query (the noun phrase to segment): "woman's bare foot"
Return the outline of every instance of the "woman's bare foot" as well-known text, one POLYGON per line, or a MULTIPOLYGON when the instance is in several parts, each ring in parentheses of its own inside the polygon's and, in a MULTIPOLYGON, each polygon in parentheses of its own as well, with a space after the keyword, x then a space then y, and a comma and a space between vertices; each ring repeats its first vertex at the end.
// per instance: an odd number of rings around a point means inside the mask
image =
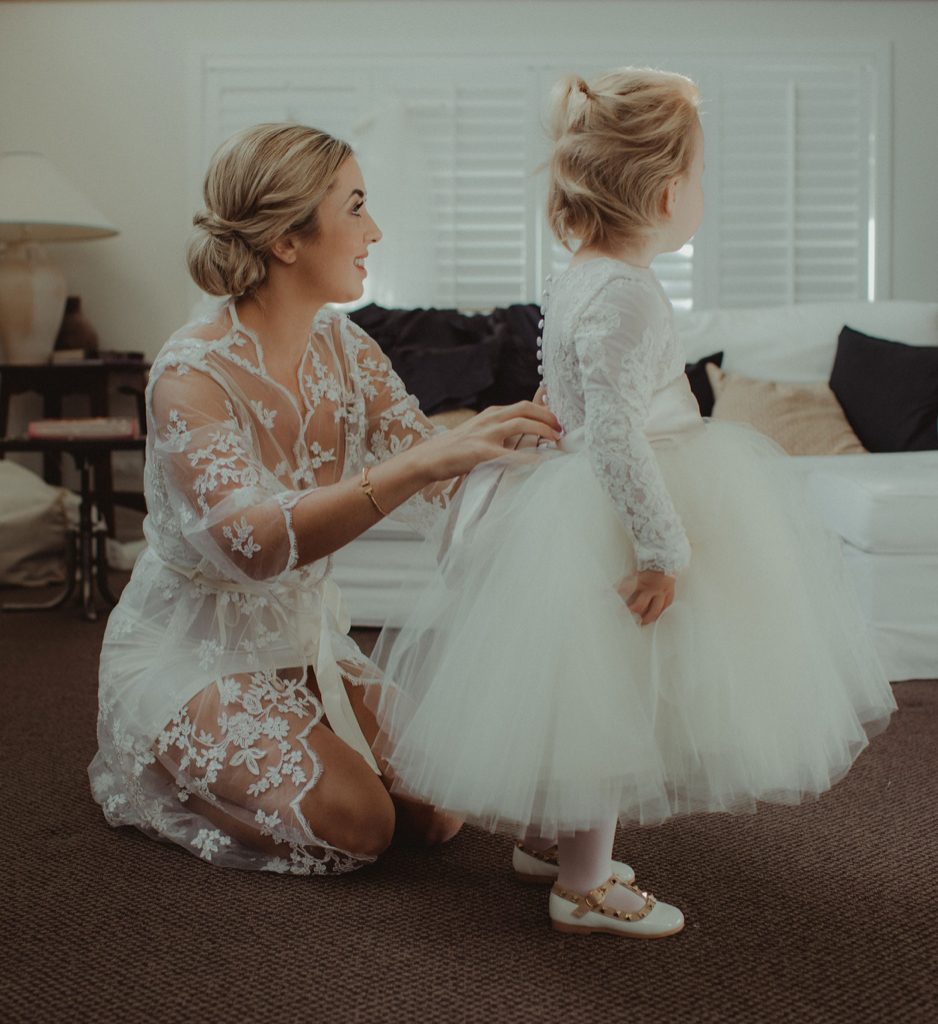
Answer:
POLYGON ((397 834, 431 845, 438 845, 449 841, 458 833, 464 823, 463 819, 425 803, 399 796, 393 796, 397 817, 397 834))

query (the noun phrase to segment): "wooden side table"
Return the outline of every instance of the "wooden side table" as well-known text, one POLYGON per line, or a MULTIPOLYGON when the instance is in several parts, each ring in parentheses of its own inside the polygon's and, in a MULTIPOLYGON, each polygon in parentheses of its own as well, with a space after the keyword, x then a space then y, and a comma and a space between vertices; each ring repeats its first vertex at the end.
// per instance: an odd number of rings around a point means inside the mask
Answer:
POLYGON ((90 621, 98 619, 94 598, 94 582, 103 599, 112 607, 117 601, 110 590, 107 577, 106 537, 103 525, 95 526, 93 514, 94 503, 91 474, 113 451, 144 450, 146 442, 145 438, 45 439, 13 438, 0 438, 0 457, 7 452, 37 452, 46 455, 70 454, 78 468, 81 480, 79 523, 77 531, 70 528, 67 539, 65 591, 50 601, 30 604, 4 604, 2 611, 27 611, 61 608, 70 598, 79 584, 84 617, 90 621))
MULTIPOLYGON (((142 391, 145 386, 150 364, 138 359, 105 358, 84 360, 67 363, 18 364, 0 363, 0 438, 6 437, 9 429, 10 402, 14 396, 30 392, 42 395, 42 418, 61 419, 63 398, 72 394, 84 395, 88 400, 90 416, 110 416, 109 395, 113 378, 128 375, 133 379, 135 389, 142 391)), ((107 522, 110 535, 114 533, 114 499, 144 511, 142 495, 115 494, 112 487, 110 455, 101 454, 95 466, 94 482, 96 502, 107 522)), ((43 451, 43 475, 45 480, 54 485, 61 485, 61 450, 43 451)), ((142 434, 147 429, 144 421, 139 424, 142 434)))

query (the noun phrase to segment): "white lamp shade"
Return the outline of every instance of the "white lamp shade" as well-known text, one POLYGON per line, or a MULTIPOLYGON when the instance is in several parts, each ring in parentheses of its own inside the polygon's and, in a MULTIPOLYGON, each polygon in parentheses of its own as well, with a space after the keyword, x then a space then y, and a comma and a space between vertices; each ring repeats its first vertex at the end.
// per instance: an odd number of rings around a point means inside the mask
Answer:
POLYGON ((36 241, 40 242, 91 239, 116 235, 118 231, 67 179, 48 158, 36 153, 12 152, 0 154, 0 241, 9 242, 36 241))

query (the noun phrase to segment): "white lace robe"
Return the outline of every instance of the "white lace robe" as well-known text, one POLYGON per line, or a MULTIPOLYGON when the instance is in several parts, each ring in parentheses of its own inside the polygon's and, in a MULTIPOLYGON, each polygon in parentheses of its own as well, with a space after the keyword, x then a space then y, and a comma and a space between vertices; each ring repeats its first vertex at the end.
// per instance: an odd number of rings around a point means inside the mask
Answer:
MULTIPOLYGON (((332 667, 357 684, 377 681, 377 670, 351 640, 328 558, 299 567, 292 509, 311 491, 349 477, 434 432, 374 341, 341 314, 323 310, 314 321, 294 380, 280 384, 266 370, 262 340, 241 325, 231 303, 208 319, 187 325, 170 339, 154 362, 147 393, 148 434, 145 476, 147 548, 108 623, 101 659, 97 755, 89 769, 94 794, 112 825, 132 824, 216 864, 299 873, 350 870, 361 860, 317 837, 302 813, 302 801, 323 770, 308 737, 324 710, 304 684, 307 671, 332 667), (200 811, 213 804, 212 822, 200 811)), ((412 497, 395 515, 426 531, 447 501, 443 485, 412 497)))
POLYGON ((690 562, 690 544, 666 487, 646 431, 655 396, 684 375, 684 353, 675 333, 671 306, 653 272, 609 258, 591 260, 568 269, 549 290, 545 298, 544 379, 550 406, 568 434, 583 427, 586 447, 595 472, 634 539, 638 569, 677 573, 690 562))

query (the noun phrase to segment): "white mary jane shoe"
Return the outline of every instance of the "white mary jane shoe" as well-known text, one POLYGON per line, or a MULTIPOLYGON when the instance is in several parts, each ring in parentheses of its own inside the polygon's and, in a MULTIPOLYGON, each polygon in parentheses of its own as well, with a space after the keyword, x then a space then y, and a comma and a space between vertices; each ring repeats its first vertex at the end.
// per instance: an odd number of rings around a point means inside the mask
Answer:
POLYGON ((566 933, 580 933, 584 934, 603 933, 635 938, 650 939, 664 938, 678 933, 684 928, 684 916, 679 909, 669 904, 657 901, 654 896, 613 875, 605 882, 585 894, 568 891, 555 883, 552 888, 549 901, 549 913, 553 929, 566 933), (626 886, 645 900, 645 905, 639 910, 632 912, 608 908, 603 905, 608 891, 617 884, 626 886))
MULTIPOLYGON (((512 864, 517 880, 527 884, 552 884, 558 876, 557 849, 556 844, 544 851, 535 851, 525 846, 521 841, 516 841, 512 856, 512 864)), ((612 872, 628 885, 635 881, 635 873, 631 866, 623 862, 612 861, 612 872)))

